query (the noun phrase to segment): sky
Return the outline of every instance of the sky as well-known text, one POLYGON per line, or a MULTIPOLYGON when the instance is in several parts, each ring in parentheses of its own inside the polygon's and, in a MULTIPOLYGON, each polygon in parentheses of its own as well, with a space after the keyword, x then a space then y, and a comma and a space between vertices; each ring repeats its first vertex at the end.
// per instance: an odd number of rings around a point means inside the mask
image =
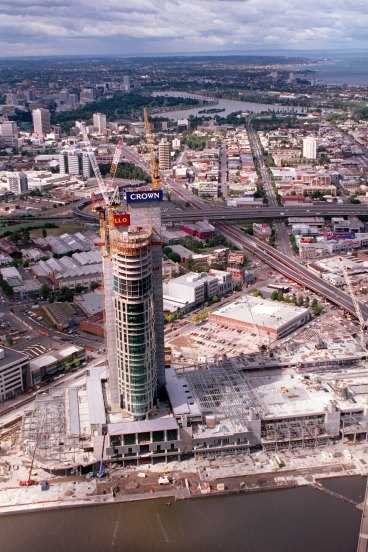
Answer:
POLYGON ((368 0, 134 0, 0 0, 0 56, 116 54, 120 55, 161 54, 211 52, 234 52, 286 50, 346 50, 368 48, 368 0))

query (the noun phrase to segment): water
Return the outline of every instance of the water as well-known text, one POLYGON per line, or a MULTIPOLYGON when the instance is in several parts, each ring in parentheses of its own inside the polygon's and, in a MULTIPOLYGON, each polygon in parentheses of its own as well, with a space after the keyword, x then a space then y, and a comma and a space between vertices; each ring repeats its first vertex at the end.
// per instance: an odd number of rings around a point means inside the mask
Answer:
MULTIPOLYGON (((136 502, 6 516, 0 517, 1 552, 75 552, 112 552, 117 551, 138 552, 188 552, 205 551, 232 552, 336 552, 355 552, 358 536, 361 512, 349 504, 309 487, 253 494, 203 498, 178 502, 170 506, 167 500, 136 502)), ((333 487, 335 491, 349 493, 356 499, 364 493, 364 479, 359 477, 326 481, 327 485, 333 487)))
MULTIPOLYGON (((191 115, 196 116, 210 117, 212 118, 218 115, 221 117, 225 117, 235 112, 263 112, 272 110, 275 111, 293 111, 299 109, 278 104, 265 104, 248 102, 236 100, 219 99, 216 105, 204 105, 199 107, 186 109, 163 112, 158 115, 159 116, 175 120, 189 118, 191 115), (214 108, 219 109, 224 109, 224 111, 212 114, 204 113, 199 113, 199 111, 214 108)), ((177 96, 181 94, 175 91, 171 91, 169 92, 156 92, 155 95, 162 95, 177 96)), ((208 98, 197 95, 194 96, 199 99, 207 100, 208 98)))
POLYGON ((346 53, 344 54, 338 54, 332 58, 328 55, 329 61, 308 66, 306 67, 317 71, 316 73, 317 82, 334 85, 332 84, 341 85, 346 84, 356 86, 364 86, 368 85, 368 53, 346 53))

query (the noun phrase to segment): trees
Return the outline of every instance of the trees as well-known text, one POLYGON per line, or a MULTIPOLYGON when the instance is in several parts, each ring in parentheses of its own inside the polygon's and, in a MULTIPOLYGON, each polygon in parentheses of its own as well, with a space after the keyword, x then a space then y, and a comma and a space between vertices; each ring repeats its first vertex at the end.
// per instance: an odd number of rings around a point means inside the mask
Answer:
POLYGON ((12 337, 9 335, 8 334, 5 338, 5 341, 8 346, 12 346, 14 342, 12 337))
POLYGON ((40 289, 40 294, 42 298, 43 299, 45 300, 49 298, 51 291, 51 290, 47 284, 43 284, 40 289))
POLYGON ((271 297, 272 300, 275 301, 278 299, 278 293, 276 290, 272 292, 271 297))
POLYGON ((311 304, 311 309, 313 313, 315 316, 319 316, 322 312, 323 310, 323 306, 315 299, 314 299, 311 304))
MULTIPOLYGON (((118 178, 136 180, 144 181, 145 182, 149 182, 150 178, 141 168, 131 163, 127 163, 119 163, 117 167, 116 176, 118 178)), ((99 167, 102 175, 105 176, 110 172, 111 164, 100 164, 99 167)))
POLYGON ((0 287, 1 287, 4 294, 8 299, 12 299, 14 295, 14 293, 13 289, 8 283, 6 280, 1 279, 0 282, 0 287))
POLYGON ((202 151, 206 146, 207 144, 207 140, 206 137, 198 136, 194 134, 189 134, 185 139, 185 143, 190 149, 202 151))
POLYGON ((180 255, 174 252, 171 247, 167 246, 163 248, 163 251, 166 257, 173 261, 173 262, 178 263, 182 260, 181 259, 180 255))
POLYGON ((252 291, 252 295, 255 297, 258 297, 263 298, 263 295, 260 290, 256 289, 252 291))

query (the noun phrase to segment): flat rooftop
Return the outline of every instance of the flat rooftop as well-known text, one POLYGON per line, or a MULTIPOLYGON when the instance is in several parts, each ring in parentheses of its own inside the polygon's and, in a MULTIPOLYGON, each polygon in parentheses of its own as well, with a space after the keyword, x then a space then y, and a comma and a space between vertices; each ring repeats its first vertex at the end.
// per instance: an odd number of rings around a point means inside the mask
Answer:
POLYGON ((277 301, 267 300, 257 297, 246 295, 229 304, 214 311, 213 314, 219 316, 239 321, 252 325, 265 326, 276 330, 295 319, 308 314, 308 309, 284 303, 277 301))

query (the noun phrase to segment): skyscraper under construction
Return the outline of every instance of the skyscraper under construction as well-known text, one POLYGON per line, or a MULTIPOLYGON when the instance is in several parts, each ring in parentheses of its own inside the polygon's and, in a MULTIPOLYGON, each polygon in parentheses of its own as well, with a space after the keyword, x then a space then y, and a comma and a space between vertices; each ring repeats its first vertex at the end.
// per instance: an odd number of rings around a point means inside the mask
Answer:
POLYGON ((110 398, 113 410, 121 408, 135 419, 145 419, 153 409, 157 394, 165 379, 164 368, 164 346, 162 288, 162 249, 160 241, 161 218, 159 203, 155 203, 155 199, 162 200, 162 191, 150 192, 152 198, 147 200, 149 193, 128 193, 128 204, 124 213, 111 209, 105 214, 108 218, 102 226, 103 250, 107 353, 108 357, 110 398))

